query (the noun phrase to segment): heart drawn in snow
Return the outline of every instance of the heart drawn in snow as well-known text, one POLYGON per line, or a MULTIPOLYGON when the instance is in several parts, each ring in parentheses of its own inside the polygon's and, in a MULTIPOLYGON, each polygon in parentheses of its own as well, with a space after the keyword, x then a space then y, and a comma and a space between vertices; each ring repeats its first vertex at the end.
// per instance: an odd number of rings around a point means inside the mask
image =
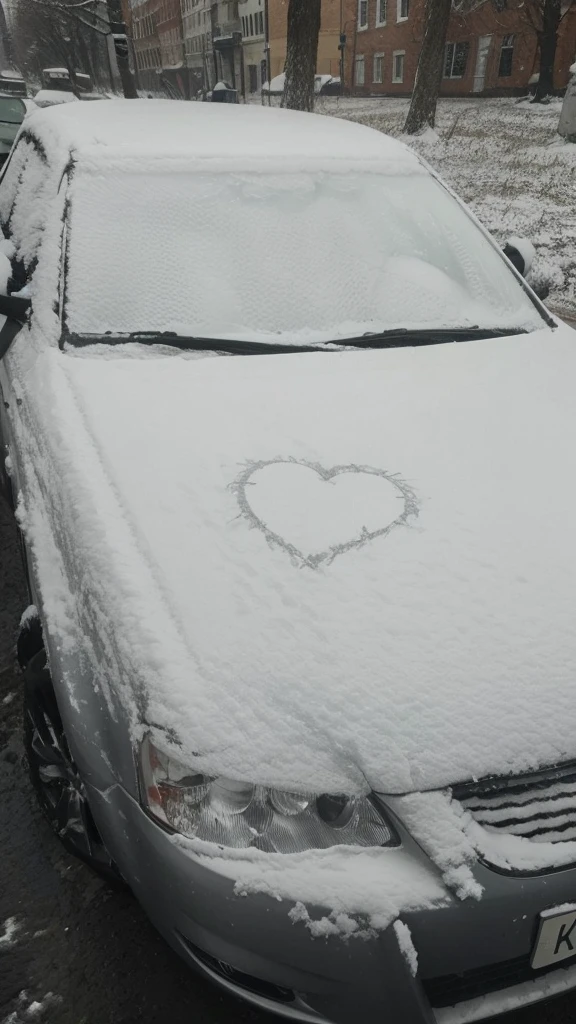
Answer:
POLYGON ((323 563, 330 564, 337 556, 388 534, 395 527, 406 524, 410 516, 418 517, 419 508, 415 493, 398 475, 368 466, 342 465, 327 469, 319 464, 291 458, 278 458, 273 460, 249 463, 231 487, 237 497, 241 512, 251 526, 260 530, 270 544, 284 550, 296 564, 316 569, 323 563))

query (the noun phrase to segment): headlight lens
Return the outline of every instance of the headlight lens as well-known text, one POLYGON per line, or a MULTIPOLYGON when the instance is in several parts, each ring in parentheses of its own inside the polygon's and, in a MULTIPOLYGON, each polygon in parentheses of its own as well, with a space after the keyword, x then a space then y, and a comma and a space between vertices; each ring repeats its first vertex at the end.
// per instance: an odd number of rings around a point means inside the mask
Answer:
POLYGON ((183 765, 157 748, 147 735, 140 747, 141 798, 146 810, 162 824, 185 836, 239 849, 252 847, 273 853, 294 853, 343 845, 370 847, 398 845, 399 841, 391 825, 386 822, 370 798, 292 793, 244 783, 222 777, 213 778, 193 773, 183 765))

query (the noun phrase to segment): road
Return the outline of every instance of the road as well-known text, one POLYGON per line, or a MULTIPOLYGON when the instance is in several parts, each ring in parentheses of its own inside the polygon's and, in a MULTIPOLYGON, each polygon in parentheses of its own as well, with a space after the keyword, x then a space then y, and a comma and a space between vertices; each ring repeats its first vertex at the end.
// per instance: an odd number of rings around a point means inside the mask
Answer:
MULTIPOLYGON (((221 994, 188 970, 157 934, 129 893, 113 891, 64 852, 39 813, 27 776, 20 737, 21 715, 20 681, 13 659, 13 640, 19 617, 27 602, 14 525, 9 511, 0 498, 0 1024, 156 1024, 271 1024, 276 1018, 256 1012, 221 994), (2 941, 10 918, 16 928, 10 942, 2 941)), ((576 1018, 576 996, 508 1015, 504 1024, 572 1024, 576 1018)))

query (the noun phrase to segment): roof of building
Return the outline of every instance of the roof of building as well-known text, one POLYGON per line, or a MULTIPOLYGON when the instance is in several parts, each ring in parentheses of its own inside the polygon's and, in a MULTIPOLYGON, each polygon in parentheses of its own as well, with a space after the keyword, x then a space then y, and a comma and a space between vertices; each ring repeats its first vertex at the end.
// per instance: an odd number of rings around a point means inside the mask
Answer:
POLYGON ((89 104, 72 103, 35 113, 28 120, 28 129, 42 141, 48 156, 58 150, 75 153, 76 158, 102 161, 134 158, 156 162, 173 159, 224 161, 246 164, 277 163, 324 164, 328 161, 401 165, 403 169, 417 169, 419 159, 407 146, 378 131, 342 119, 253 105, 219 105, 167 100, 149 100, 141 99, 89 104))

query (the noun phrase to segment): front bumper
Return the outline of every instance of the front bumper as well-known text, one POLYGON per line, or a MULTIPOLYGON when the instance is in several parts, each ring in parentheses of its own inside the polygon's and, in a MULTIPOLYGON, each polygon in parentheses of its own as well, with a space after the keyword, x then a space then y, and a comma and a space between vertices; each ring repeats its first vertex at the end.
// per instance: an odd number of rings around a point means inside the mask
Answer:
MULTIPOLYGON (((293 903, 258 894, 243 897, 235 895, 233 882, 193 859, 167 836, 118 785, 103 794, 90 788, 90 802, 102 835, 127 882, 162 935, 189 965, 229 991, 266 1010, 294 1020, 336 1024, 380 1024, 384 1020, 413 1024, 466 1024, 576 986, 576 965, 527 980, 517 969, 519 962, 529 959, 541 910, 573 900, 576 889, 576 868, 532 878, 503 876, 479 865, 474 873, 484 888, 483 899, 460 901, 446 893, 444 906, 402 914, 418 954, 418 974, 414 978, 392 927, 372 939, 313 938, 303 924, 293 924, 287 914, 293 903), (497 991, 489 992, 496 972, 499 978, 497 991)), ((408 835, 402 856, 426 859, 408 835)), ((307 908, 313 919, 330 913, 324 908, 307 908)))

